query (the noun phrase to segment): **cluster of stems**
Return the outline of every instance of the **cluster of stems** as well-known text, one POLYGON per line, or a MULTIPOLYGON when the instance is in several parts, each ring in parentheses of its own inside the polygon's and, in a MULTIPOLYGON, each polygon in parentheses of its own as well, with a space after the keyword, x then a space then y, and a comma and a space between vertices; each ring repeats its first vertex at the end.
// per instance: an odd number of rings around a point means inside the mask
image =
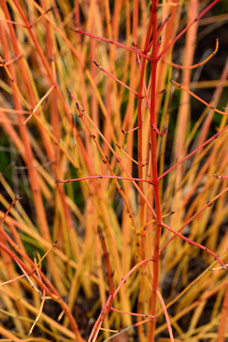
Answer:
MULTIPOLYGON (((134 43, 129 43, 131 18, 128 14, 126 28, 128 41, 124 44, 118 41, 119 23, 122 1, 116 1, 111 29, 109 1, 104 2, 105 24, 107 28, 108 38, 80 29, 80 1, 74 0, 74 10, 59 27, 53 19, 58 6, 48 7, 49 1, 31 2, 40 16, 30 22, 24 6, 17 0, 12 0, 16 20, 12 20, 7 1, 0 0, 1 8, 5 18, 0 21, 1 47, 0 65, 10 85, 0 84, 12 95, 17 127, 6 117, 7 109, 0 108, 0 120, 2 126, 20 153, 28 175, 39 232, 33 226, 30 219, 17 203, 21 197, 17 195, 10 204, 0 197, 6 209, 1 212, 0 233, 0 249, 3 254, 3 263, 14 263, 20 271, 20 276, 11 271, 12 279, 1 282, 0 287, 5 295, 12 296, 24 321, 29 320, 27 310, 37 314, 32 325, 23 327, 15 320, 22 337, 25 330, 30 337, 34 328, 42 320, 53 328, 53 336, 60 334, 79 342, 86 341, 73 313, 80 286, 88 299, 92 297, 94 283, 99 290, 101 310, 91 329, 87 342, 95 342, 102 328, 107 341, 136 327, 140 342, 155 342, 158 329, 167 329, 170 341, 174 341, 174 328, 182 336, 194 336, 198 320, 194 317, 186 335, 176 322, 177 318, 170 318, 168 309, 183 297, 180 307, 189 312, 194 308, 198 318, 197 305, 220 291, 224 292, 223 306, 217 335, 220 342, 227 336, 226 327, 228 296, 228 281, 219 279, 215 288, 205 291, 201 299, 189 303, 184 296, 196 283, 200 283, 212 271, 226 270, 228 253, 225 244, 228 239, 226 234, 217 254, 211 233, 198 227, 187 231, 193 222, 201 221, 205 227, 209 219, 202 216, 215 204, 219 203, 213 213, 215 218, 211 230, 227 211, 224 198, 227 193, 227 155, 221 162, 221 167, 217 170, 209 168, 216 159, 216 151, 224 149, 218 141, 224 142, 227 131, 227 111, 216 107, 228 75, 228 62, 217 85, 217 92, 210 103, 203 99, 190 89, 191 71, 203 66, 213 58, 219 49, 218 38, 212 52, 198 64, 193 64, 194 50, 191 43, 197 35, 197 23, 221 0, 214 0, 199 13, 198 1, 191 2, 186 26, 176 33, 175 19, 178 15, 176 0, 170 6, 157 0, 151 1, 148 18, 143 32, 144 40, 140 39, 139 11, 146 11, 146 1, 133 0, 132 33, 131 38, 134 43), (41 71, 48 89, 40 98, 31 76, 22 50, 14 27, 26 31, 26 36, 33 44, 41 71), (210 267, 188 283, 185 267, 179 269, 178 258, 184 257, 185 250, 193 247, 214 260, 210 267), (174 139, 174 158, 170 158, 171 166, 165 170, 164 161, 169 131, 168 109, 175 90, 181 91, 181 102, 174 139), (174 285, 183 270, 184 289, 166 304, 161 285, 161 271, 164 259, 168 270, 176 267, 174 285), (68 62, 76 58, 81 86, 75 91, 70 78, 65 82, 63 61, 65 52, 61 51, 58 61, 54 59, 57 49, 53 31, 69 53, 68 62), (187 138, 190 97, 198 101, 206 108, 187 138), (34 297, 34 309, 27 303, 21 304, 13 294, 3 289, 16 281, 22 285, 17 288, 19 293, 29 288, 34 297), (208 174, 216 184, 222 184, 220 190, 215 186, 208 199, 205 194, 199 205, 193 199, 208 174), (186 53, 184 65, 171 62, 174 44, 186 34, 186 53), (44 312, 44 303, 51 298, 62 309, 59 320, 64 316, 63 325, 47 317, 44 312), (42 257, 31 258, 22 241, 19 230, 46 251, 42 257), (129 70, 123 69, 123 80, 117 77, 115 62, 117 48, 127 54, 129 70), (117 93, 125 97, 125 91, 129 94, 127 108, 124 118, 112 119, 113 107, 121 113, 117 93), (84 200, 83 215, 74 200, 73 182, 78 182, 84 200), (107 93, 112 90, 116 97, 114 102, 108 95, 105 105, 99 90, 99 77, 106 80, 107 93), (100 64, 99 43, 110 47, 109 68, 100 65, 107 62, 105 57, 100 64), (44 197, 47 202, 54 202, 55 217, 52 230, 49 226, 44 197), (215 114, 222 118, 218 131, 208 138, 209 127, 215 114), (44 21, 47 55, 41 47, 40 36, 42 31, 35 28, 44 21), (43 143, 42 150, 33 137, 29 125, 34 122, 43 143), (176 260, 172 255, 173 250, 163 259, 165 252, 171 248, 173 239, 181 251, 176 260), (121 219, 113 214, 116 192, 121 204, 121 219), (113 336, 108 336, 118 314, 118 328, 123 323, 125 329, 115 330, 113 336), (178 76, 170 73, 171 67, 183 72, 183 83, 177 82, 178 76), (85 57, 88 40, 90 44, 91 72, 85 57), (76 43, 77 49, 62 28, 72 21, 67 27, 76 43), (75 228, 75 221, 86 230, 83 239, 75 228), (42 262, 45 258, 48 265, 49 276, 42 269, 42 262), (44 110, 47 101, 50 108, 50 124, 44 110), (195 145, 191 148, 192 139, 203 126, 195 145), (47 165, 39 165, 38 158, 45 160, 43 154, 47 154, 47 165), (192 157, 195 164, 188 169, 183 167, 192 157), (197 175, 196 166, 201 164, 203 158, 207 159, 197 175), (166 327, 156 326, 159 317, 166 327), (98 107, 104 117, 104 123, 99 119, 98 107), (162 19, 158 16, 159 10, 164 5, 162 19), (21 87, 17 70, 25 83, 21 87), (76 178, 68 177, 73 168, 76 178), (14 207, 18 209, 25 221, 15 212, 14 207), (132 295, 135 311, 130 307, 132 295), (49 188, 55 189, 54 200, 49 188), (75 150, 71 144, 72 136, 76 146, 75 150), (96 254, 89 253, 93 246, 96 254), (83 48, 81 36, 86 44, 83 48), (163 184, 168 184, 165 192, 163 184), (210 243, 207 248, 205 240, 210 243)), ((95 25, 94 12, 99 13, 99 1, 91 1, 88 27, 95 25)), ((0 325, 0 334, 15 341, 22 340, 0 325)), ((8 193, 13 194, 2 175, 0 181, 8 193)), ((130 14, 130 2, 126 1, 126 8, 130 14)), ((28 4, 28 13, 32 13, 32 6, 28 4)), ((93 308, 94 315, 98 312, 93 308)))

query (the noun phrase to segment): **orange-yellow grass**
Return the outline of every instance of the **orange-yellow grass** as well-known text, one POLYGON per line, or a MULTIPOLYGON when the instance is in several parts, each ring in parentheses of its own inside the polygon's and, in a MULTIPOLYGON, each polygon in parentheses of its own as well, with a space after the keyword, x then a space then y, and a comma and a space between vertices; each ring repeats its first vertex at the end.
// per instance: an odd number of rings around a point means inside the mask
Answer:
MULTIPOLYGON (((140 85, 140 66, 137 62, 137 48, 142 67, 149 13, 146 1, 140 1, 140 25, 137 19, 137 6, 127 2, 115 1, 111 14, 109 0, 102 3, 74 1, 75 8, 83 11, 84 23, 68 1, 51 1, 9 2, 12 11, 7 13, 6 2, 1 0, 1 54, 4 60, 1 64, 2 78, 0 100, 0 123, 6 137, 17 150, 23 165, 10 166, 17 175, 13 182, 2 169, 1 184, 4 190, 0 198, 2 206, 1 218, 14 197, 14 188, 23 180, 33 195, 20 189, 25 201, 29 201, 32 211, 24 201, 16 203, 4 221, 3 228, 26 255, 28 248, 41 250, 41 256, 51 247, 53 241, 58 240, 58 244, 46 259, 47 272, 53 285, 63 295, 70 311, 79 305, 82 297, 94 303, 89 313, 83 313, 88 323, 90 319, 95 322, 108 297, 106 270, 102 263, 103 253, 98 239, 97 226, 102 226, 112 268, 114 272, 114 286, 121 284, 120 296, 115 297, 114 306, 118 311, 111 311, 104 322, 105 332, 97 330, 98 339, 110 337, 110 327, 121 328, 132 326, 133 318, 121 312, 139 311, 138 327, 148 323, 144 315, 150 314, 152 270, 147 264, 129 277, 125 285, 120 280, 139 262, 151 257, 154 238, 154 218, 150 208, 154 209, 152 185, 139 182, 136 187, 128 180, 95 179, 81 182, 79 186, 56 184, 54 180, 75 178, 75 169, 78 178, 100 175, 109 175, 133 178, 133 163, 143 179, 149 179, 151 161, 149 141, 150 118, 147 103, 152 90, 148 76, 144 74, 140 85), (116 45, 109 45, 70 30, 70 24, 94 35, 116 41, 129 47, 128 51, 116 45), (88 114, 88 120, 76 120, 77 111, 67 92, 68 87, 88 114), (92 58, 109 71, 113 78, 97 69, 92 62, 92 58), (143 126, 134 133, 133 129, 138 127, 138 114, 141 109, 143 126), (89 136, 95 131, 102 133, 106 141, 97 136, 95 140, 89 136), (141 86, 143 99, 135 97, 141 86), (135 92, 127 92, 124 82, 135 92), (116 154, 121 158, 121 164, 116 162, 116 154), (121 80, 122 84, 118 85, 115 79, 121 80), (132 23, 130 9, 134 14, 132 23)), ((213 120, 226 112, 219 105, 223 90, 227 85, 226 65, 217 80, 192 82, 192 70, 195 42, 198 34, 196 25, 189 16, 196 10, 200 14, 211 2, 207 1, 197 10, 193 2, 176 6, 175 1, 158 4, 158 26, 172 13, 159 34, 162 39, 159 53, 170 47, 161 58, 169 63, 158 62, 156 86, 156 112, 159 117, 158 131, 174 122, 171 101, 175 102, 176 87, 167 81, 171 79, 180 84, 181 100, 173 105, 179 108, 178 119, 175 123, 176 141, 169 140, 171 131, 156 139, 159 162, 159 176, 214 134, 209 131, 215 125, 219 132, 228 124, 225 115, 214 124, 213 120), (191 128, 189 115, 192 94, 200 87, 214 87, 212 100, 199 115, 191 128), (173 40, 187 23, 190 27, 185 38, 181 63, 184 67, 181 80, 170 65, 176 66, 172 56, 173 40), (168 147, 170 156, 169 166, 164 156, 168 147), (188 8, 188 17, 180 15, 188 8), (217 114, 212 107, 218 108, 217 114)), ((213 174, 227 176, 227 131, 160 180, 162 220, 168 225, 182 231, 186 223, 191 238, 213 250, 227 263, 225 251, 228 241, 227 232, 219 242, 220 230, 227 215, 227 179, 215 179, 213 174)), ((178 305, 169 320, 176 339, 191 341, 205 337, 215 340, 224 334, 225 311, 219 313, 227 283, 222 270, 206 271, 199 275, 199 283, 192 287, 189 278, 192 256, 205 263, 202 268, 210 265, 212 258, 175 237, 165 229, 162 233, 160 247, 170 241, 162 252, 160 262, 160 292, 166 307, 178 301, 178 305), (209 324, 198 324, 208 301, 213 295, 215 300, 209 324), (169 276, 168 272, 172 272, 169 299, 164 296, 162 285, 169 276), (188 327, 182 328, 180 321, 189 311, 192 317, 188 327), (179 282, 184 289, 177 293, 179 282)), ((14 340, 28 339, 29 328, 39 315, 40 305, 39 295, 25 279, 18 278, 20 273, 11 259, 3 255, 1 259, 1 278, 4 282, 17 277, 17 281, 0 286, 0 295, 16 330, 14 340), (30 294, 30 302, 26 300, 25 293, 30 294)), ((58 335, 75 340, 67 317, 60 324, 42 311, 36 327, 51 340, 58 340, 58 335)), ((155 335, 168 329, 159 303, 158 306, 159 317, 155 335)), ((12 339, 12 332, 0 325, 2 335, 12 339)), ((141 342, 145 337, 143 327, 136 331, 141 342)), ((204 20, 204 25, 210 24, 210 17, 204 20)), ((219 266, 213 262, 212 269, 219 266)), ((211 41, 210 48, 216 43, 211 41)))

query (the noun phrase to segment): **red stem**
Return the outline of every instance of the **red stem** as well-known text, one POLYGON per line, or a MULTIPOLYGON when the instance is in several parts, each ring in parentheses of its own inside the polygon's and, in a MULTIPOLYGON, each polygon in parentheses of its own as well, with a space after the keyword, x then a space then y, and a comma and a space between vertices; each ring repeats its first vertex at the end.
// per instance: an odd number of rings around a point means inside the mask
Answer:
MULTIPOLYGON (((101 242, 104 255, 106 268, 107 270, 108 277, 109 289, 109 295, 113 297, 114 290, 113 281, 113 272, 112 274, 109 258, 109 256, 105 240, 103 232, 101 228, 99 226, 98 228, 98 232, 101 242)), ((112 302, 111 300, 110 303, 112 302)), ((112 305, 111 303, 110 305, 112 305)))
POLYGON ((79 178, 74 179, 62 180, 57 179, 56 182, 57 183, 66 183, 80 181, 94 179, 115 179, 126 180, 133 181, 144 182, 152 184, 151 180, 149 180, 137 178, 126 177, 106 175, 94 175, 96 176, 91 176, 79 178))
POLYGON ((153 316, 145 314, 135 313, 131 312, 127 312, 120 310, 117 309, 112 307, 111 309, 112 311, 124 314, 126 314, 134 316, 147 318, 156 319, 157 317, 158 316, 153 316))
POLYGON ((113 75, 108 71, 103 68, 103 67, 98 64, 96 60, 92 59, 92 62, 102 71, 117 82, 119 83, 130 91, 134 93, 137 97, 138 95, 138 93, 133 89, 123 82, 113 75))
POLYGON ((185 32, 197 21, 203 16, 213 7, 219 2, 222 0, 215 0, 205 9, 190 23, 174 38, 158 56, 158 60, 160 59, 162 55, 163 55, 168 51, 171 46, 175 44, 176 41, 180 39, 185 32))
MULTIPOLYGON (((179 233, 191 222, 203 212, 206 208, 210 207, 213 203, 214 202, 221 196, 228 191, 228 188, 225 188, 222 192, 217 195, 211 200, 209 201, 196 213, 184 222, 184 224, 176 231, 179 233)), ((166 247, 177 235, 173 235, 168 241, 167 240, 164 244, 160 249, 160 255, 162 252, 166 247)))
POLYGON ((127 46, 118 42, 114 41, 113 40, 98 36, 93 34, 79 29, 80 28, 75 28, 71 25, 70 24, 70 29, 77 33, 84 34, 82 35, 88 36, 95 39, 111 44, 112 44, 125 49, 131 52, 136 53, 145 58, 149 60, 150 60, 151 57, 141 52, 140 50, 133 48, 127 46))
POLYGON ((189 243, 191 245, 193 245, 200 248, 201 249, 208 252, 210 254, 217 260, 224 270, 226 269, 226 267, 225 265, 217 255, 212 251, 206 247, 194 241, 189 239, 183 235, 179 233, 179 232, 167 225, 163 222, 161 222, 161 226, 162 226, 173 233, 177 236, 178 236, 189 243))
MULTIPOLYGON (((153 256, 154 260, 153 267, 153 275, 152 286, 151 303, 150 314, 155 316, 156 308, 157 296, 157 292, 159 285, 159 250, 161 230, 161 226, 162 220, 160 199, 158 174, 157 167, 157 134, 154 128, 156 125, 156 86, 157 64, 158 59, 157 56, 158 49, 157 34, 157 5, 158 1, 153 1, 152 4, 151 13, 153 17, 153 38, 152 36, 153 45, 151 65, 151 91, 150 114, 150 130, 151 152, 151 175, 153 183, 154 191, 154 197, 156 212, 156 222, 154 244, 153 256)), ((156 324, 156 319, 150 322, 148 329, 148 340, 152 342, 154 341, 155 328, 156 324)))
POLYGON ((164 301, 162 297, 162 295, 161 295, 159 290, 157 290, 157 295, 160 301, 165 317, 167 323, 168 333, 169 331, 170 341, 173 342, 174 342, 174 340, 171 324, 169 318, 169 317, 164 301))
POLYGON ((193 151, 187 155, 181 160, 175 164, 160 176, 159 177, 158 179, 159 181, 171 171, 186 160, 192 156, 202 148, 208 144, 212 141, 214 140, 222 133, 228 128, 228 125, 227 125, 220 131, 215 134, 210 138, 202 144, 199 146, 193 151))
MULTIPOLYGON (((138 121, 138 127, 141 127, 138 131, 138 174, 139 178, 143 178, 143 132, 142 109, 142 92, 144 84, 144 77, 146 65, 146 59, 143 57, 141 65, 140 62, 139 54, 137 54, 137 61, 140 71, 140 77, 138 89, 137 105, 138 121)), ((146 274, 145 269, 145 265, 143 265, 141 273, 140 288, 138 299, 138 307, 137 312, 144 312, 145 292, 145 276, 146 274)), ((147 54, 149 50, 149 43, 151 35, 152 27, 152 19, 153 17, 151 13, 146 36, 144 47, 144 54, 147 54)), ((143 229, 140 234, 140 256, 141 260, 145 259, 146 252, 145 249, 146 241, 145 230, 143 229)), ((140 209, 139 213, 140 217, 140 226, 143 227, 145 223, 145 202, 142 196, 140 196, 140 209)), ((140 325, 138 332, 139 332, 140 341, 146 340, 142 328, 140 325)), ((143 194, 144 192, 144 188, 143 183, 139 183, 139 186, 143 194)), ((148 95, 146 99, 148 102, 148 95)))
POLYGON ((9 213, 11 209, 14 205, 16 201, 20 199, 20 198, 17 194, 9 206, 3 217, 0 222, 0 227, 1 227, 9 213))
POLYGON ((32 270, 24 263, 11 251, 1 242, 0 243, 0 249, 2 249, 8 255, 17 263, 21 265, 28 275, 32 277, 40 287, 42 291, 46 291, 46 292, 51 298, 59 303, 64 311, 68 317, 71 323, 72 330, 73 330, 77 339, 77 340, 82 342, 84 341, 81 336, 77 325, 74 319, 67 306, 59 295, 53 294, 49 289, 42 281, 34 272, 36 268, 32 270))

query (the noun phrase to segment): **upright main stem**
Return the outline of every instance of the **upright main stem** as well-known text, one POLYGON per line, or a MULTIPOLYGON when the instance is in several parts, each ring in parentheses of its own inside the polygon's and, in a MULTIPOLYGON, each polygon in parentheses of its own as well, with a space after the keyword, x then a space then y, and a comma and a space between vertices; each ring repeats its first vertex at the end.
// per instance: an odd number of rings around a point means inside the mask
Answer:
MULTIPOLYGON (((162 220, 160 199, 158 174, 157 167, 157 134, 155 129, 156 125, 156 84, 157 62, 158 62, 157 55, 158 51, 157 44, 157 0, 153 0, 152 3, 152 8, 151 8, 153 20, 153 34, 152 32, 153 45, 151 65, 151 91, 150 114, 150 130, 151 152, 151 172, 150 177, 153 182, 154 192, 154 197, 156 213, 156 219, 155 236, 153 254, 154 261, 153 264, 153 277, 152 284, 151 307, 150 312, 153 316, 156 312, 157 291, 159 284, 159 250, 161 230, 161 226, 162 220)), ((149 325, 148 332, 148 341, 154 341, 154 334, 156 322, 154 319, 149 325)))
MULTIPOLYGON (((143 147, 142 143, 143 137, 142 131, 143 127, 142 128, 143 123, 142 118, 142 97, 143 84, 147 60, 144 57, 142 60, 138 92, 137 106, 138 112, 138 127, 139 125, 138 134, 138 172, 139 178, 143 179, 143 147)), ((138 313, 144 313, 145 297, 145 290, 146 264, 141 269, 140 291, 138 301, 138 313)), ((146 37, 143 51, 146 55, 149 50, 149 45, 151 36, 152 26, 152 13, 151 13, 146 37)), ((141 260, 144 260, 146 256, 145 251, 145 246, 146 236, 144 228, 140 233, 140 256, 141 260)), ((145 221, 145 202, 142 196, 140 196, 140 227, 144 227, 145 221)), ((139 325, 138 329, 140 341, 146 340, 144 338, 143 326, 139 325)), ((143 194, 144 192, 144 187, 142 182, 140 182, 139 186, 143 194)), ((138 317, 138 322, 143 318, 138 317)))

